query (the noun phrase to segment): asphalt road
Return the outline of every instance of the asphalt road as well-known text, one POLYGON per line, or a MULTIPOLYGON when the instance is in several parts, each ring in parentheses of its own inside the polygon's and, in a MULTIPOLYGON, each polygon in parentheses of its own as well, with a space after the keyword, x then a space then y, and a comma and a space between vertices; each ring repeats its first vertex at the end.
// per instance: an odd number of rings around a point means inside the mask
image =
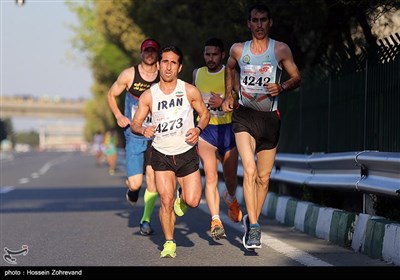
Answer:
POLYGON ((221 215, 227 234, 227 239, 218 241, 213 240, 210 235, 210 216, 204 198, 197 209, 191 209, 182 217, 177 217, 175 236, 177 247, 177 256, 173 259, 163 259, 159 258, 164 239, 158 217, 158 202, 152 217, 152 223, 155 233, 150 236, 140 236, 139 231, 139 223, 143 209, 143 188, 137 206, 131 207, 125 200, 126 188, 124 184, 125 173, 123 153, 120 154, 118 169, 114 176, 109 175, 106 165, 96 167, 93 155, 76 152, 68 153, 54 152, 34 153, 36 152, 18 154, 13 158, 2 158, 1 163, 0 193, 1 197, 0 216, 2 259, 0 263, 4 272, 15 270, 26 274, 28 269, 36 269, 41 272, 52 267, 93 269, 105 272, 123 269, 159 267, 187 267, 193 269, 230 268, 235 270, 251 267, 264 268, 334 267, 339 268, 362 267, 364 272, 367 268, 376 267, 392 269, 392 265, 379 260, 372 259, 367 256, 308 235, 269 219, 261 218, 263 248, 254 252, 245 250, 241 243, 243 232, 241 223, 235 224, 228 219, 226 206, 221 203, 221 215), (25 250, 24 252, 14 256, 15 264, 5 261, 6 249, 16 252, 25 250))

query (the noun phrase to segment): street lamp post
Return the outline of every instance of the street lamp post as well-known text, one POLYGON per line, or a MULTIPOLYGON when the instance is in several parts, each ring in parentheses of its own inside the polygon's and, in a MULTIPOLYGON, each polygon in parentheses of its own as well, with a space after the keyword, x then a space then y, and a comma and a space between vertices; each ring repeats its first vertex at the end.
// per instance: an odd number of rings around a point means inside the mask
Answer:
POLYGON ((25 0, 16 0, 16 4, 20 7, 24 5, 25 4, 25 0))

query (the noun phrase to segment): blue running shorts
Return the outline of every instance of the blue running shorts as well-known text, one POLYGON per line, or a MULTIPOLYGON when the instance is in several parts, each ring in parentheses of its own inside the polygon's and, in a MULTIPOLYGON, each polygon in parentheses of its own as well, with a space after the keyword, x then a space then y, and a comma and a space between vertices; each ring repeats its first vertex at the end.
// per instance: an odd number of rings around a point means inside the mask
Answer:
POLYGON ((146 158, 146 151, 148 147, 150 147, 152 142, 147 139, 143 139, 131 137, 126 141, 125 151, 126 157, 126 172, 127 178, 139 174, 145 174, 145 161, 146 165, 150 164, 149 159, 146 158))

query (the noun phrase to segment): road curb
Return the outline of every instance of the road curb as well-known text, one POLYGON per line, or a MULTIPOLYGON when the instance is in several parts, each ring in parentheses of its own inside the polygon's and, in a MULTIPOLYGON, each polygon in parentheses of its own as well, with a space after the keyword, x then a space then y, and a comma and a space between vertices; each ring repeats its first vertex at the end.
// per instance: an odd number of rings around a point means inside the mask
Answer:
MULTIPOLYGON (((269 191, 261 213, 265 216, 288 226, 293 226, 298 230, 321 239, 326 240, 342 247, 351 248, 356 252, 365 254, 372 258, 382 260, 395 265, 400 266, 400 224, 380 217, 359 213, 355 213, 327 207, 323 207, 313 203, 299 200, 289 196, 277 194, 269 191)), ((236 194, 239 203, 244 207, 243 188, 238 186, 236 194)), ((225 186, 222 181, 218 185, 221 195, 225 190, 225 186)))
POLYGON ((366 214, 358 214, 358 221, 355 226, 354 235, 351 247, 356 251, 367 255, 373 258, 378 258, 395 264, 400 266, 400 224, 399 224, 378 216, 373 216, 366 214))

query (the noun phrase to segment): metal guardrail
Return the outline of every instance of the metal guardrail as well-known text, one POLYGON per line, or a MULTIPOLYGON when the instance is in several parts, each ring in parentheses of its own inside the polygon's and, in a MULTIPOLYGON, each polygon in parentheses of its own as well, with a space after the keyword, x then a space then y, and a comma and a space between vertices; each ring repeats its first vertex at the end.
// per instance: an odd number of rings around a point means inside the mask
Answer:
MULTIPOLYGON (((400 197, 400 153, 390 153, 374 151, 363 151, 359 152, 355 152, 333 153, 329 154, 321 153, 308 155, 279 153, 276 155, 275 164, 271 174, 271 180, 322 188, 329 188, 339 190, 354 190, 366 193, 382 194, 392 196, 400 197)), ((239 178, 243 176, 243 169, 239 160, 238 174, 239 178)), ((219 172, 223 172, 219 164, 219 172)))
POLYGON ((380 192, 378 193, 394 196, 400 196, 400 153, 383 153, 363 152, 358 155, 357 160, 364 168, 364 174, 359 182, 358 181, 357 187, 360 191, 369 192, 380 192))
MULTIPOLYGON (((270 179, 284 182, 317 187, 337 189, 355 190, 369 193, 382 194, 392 196, 400 196, 400 153, 386 153, 374 151, 363 151, 359 152, 352 152, 325 154, 321 153, 309 155, 287 154, 277 154, 274 167, 270 179)), ((238 169, 243 172, 242 168, 238 169)))

